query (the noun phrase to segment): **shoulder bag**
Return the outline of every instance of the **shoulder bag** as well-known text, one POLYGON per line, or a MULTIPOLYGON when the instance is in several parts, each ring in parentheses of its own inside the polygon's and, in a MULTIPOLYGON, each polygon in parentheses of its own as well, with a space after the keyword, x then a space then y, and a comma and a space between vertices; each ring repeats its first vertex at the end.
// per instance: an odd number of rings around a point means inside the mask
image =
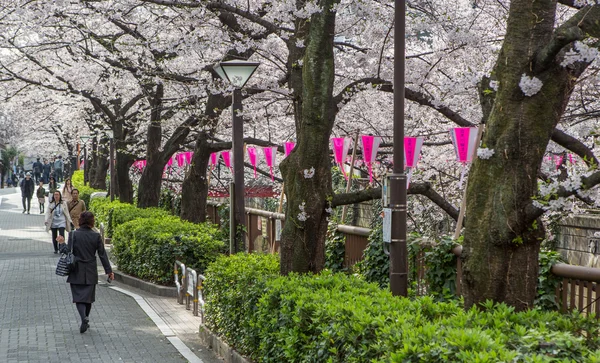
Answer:
POLYGON ((60 276, 67 276, 76 269, 77 263, 77 258, 72 254, 73 247, 75 240, 75 233, 73 233, 73 237, 71 246, 71 250, 66 253, 62 253, 57 264, 56 271, 55 273, 60 276))

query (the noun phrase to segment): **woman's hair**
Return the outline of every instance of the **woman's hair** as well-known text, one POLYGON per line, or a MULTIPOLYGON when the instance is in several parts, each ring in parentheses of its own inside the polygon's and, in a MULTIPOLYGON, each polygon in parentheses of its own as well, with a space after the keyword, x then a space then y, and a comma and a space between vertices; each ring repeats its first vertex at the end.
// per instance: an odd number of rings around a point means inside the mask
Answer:
POLYGON ((64 182, 65 182, 65 188, 67 184, 68 181, 68 184, 72 186, 72 184, 71 179, 67 178, 64 182))
POLYGON ((85 211, 80 215, 79 220, 79 226, 87 226, 91 228, 93 228, 95 223, 95 219, 93 213, 89 211, 85 211))
POLYGON ((55 202, 55 198, 53 197, 57 194, 55 193, 58 193, 60 198, 59 199, 59 203, 62 203, 62 193, 61 195, 60 191, 56 190, 58 191, 56 191, 53 193, 52 202, 55 202))

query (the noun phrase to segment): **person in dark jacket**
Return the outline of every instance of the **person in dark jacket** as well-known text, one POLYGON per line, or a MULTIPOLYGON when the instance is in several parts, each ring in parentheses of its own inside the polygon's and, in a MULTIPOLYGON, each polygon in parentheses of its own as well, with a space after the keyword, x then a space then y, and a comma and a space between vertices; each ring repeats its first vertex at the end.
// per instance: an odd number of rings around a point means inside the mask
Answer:
POLYGON ((43 178, 45 183, 48 183, 50 179, 50 176, 52 165, 49 164, 47 159, 44 159, 44 163, 42 167, 43 174, 43 178))
POLYGON ((37 157, 36 162, 34 162, 32 166, 34 175, 34 179, 35 183, 39 183, 39 182, 41 179, 41 175, 43 171, 43 165, 40 161, 40 158, 38 158, 37 157))
POLYGON ((95 292, 98 281, 98 275, 96 257, 97 252, 105 272, 110 280, 114 280, 114 275, 103 244, 100 234, 94 231, 94 216, 92 212, 87 211, 81 214, 79 221, 80 228, 69 235, 68 244, 64 244, 64 237, 59 236, 57 239, 60 245, 60 252, 65 253, 72 249, 72 253, 76 257, 77 265, 74 271, 69 274, 66 282, 70 283, 73 300, 76 306, 81 319, 80 333, 84 333, 89 327, 89 315, 91 311, 92 304, 95 300, 95 292))
POLYGON ((22 197, 23 211, 22 213, 30 214, 31 199, 34 193, 35 189, 34 181, 31 178, 31 173, 27 172, 25 177, 26 178, 22 180, 20 185, 22 197))

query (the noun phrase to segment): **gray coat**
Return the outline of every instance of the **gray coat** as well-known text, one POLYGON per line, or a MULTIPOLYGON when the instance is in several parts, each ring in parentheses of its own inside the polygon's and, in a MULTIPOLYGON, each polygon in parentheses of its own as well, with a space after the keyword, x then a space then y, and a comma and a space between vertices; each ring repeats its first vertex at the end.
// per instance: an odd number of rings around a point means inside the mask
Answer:
POLYGON ((94 231, 87 226, 83 226, 76 231, 69 233, 68 244, 61 244, 60 248, 61 252, 65 252, 69 250, 71 245, 73 246, 73 253, 77 259, 77 267, 74 271, 70 273, 67 279, 67 283, 82 285, 94 285, 98 283, 98 276, 96 256, 96 251, 107 275, 112 271, 100 234, 94 231))

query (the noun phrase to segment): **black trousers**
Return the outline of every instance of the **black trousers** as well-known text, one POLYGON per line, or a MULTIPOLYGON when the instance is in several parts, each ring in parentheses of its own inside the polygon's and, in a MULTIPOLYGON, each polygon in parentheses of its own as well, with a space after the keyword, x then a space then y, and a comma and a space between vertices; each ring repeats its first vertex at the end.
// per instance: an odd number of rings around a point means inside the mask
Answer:
POLYGON ((58 236, 59 235, 63 237, 65 236, 64 231, 65 233, 65 227, 60 227, 56 228, 51 228, 52 234, 52 241, 55 253, 56 252, 58 251, 58 243, 56 239, 58 236))
POLYGON ((30 211, 31 201, 31 197, 29 196, 22 196, 22 202, 24 211, 30 211))
POLYGON ((34 179, 36 184, 39 184, 39 182, 41 178, 41 173, 37 172, 34 172, 34 179))

